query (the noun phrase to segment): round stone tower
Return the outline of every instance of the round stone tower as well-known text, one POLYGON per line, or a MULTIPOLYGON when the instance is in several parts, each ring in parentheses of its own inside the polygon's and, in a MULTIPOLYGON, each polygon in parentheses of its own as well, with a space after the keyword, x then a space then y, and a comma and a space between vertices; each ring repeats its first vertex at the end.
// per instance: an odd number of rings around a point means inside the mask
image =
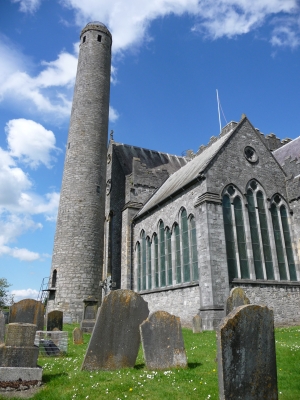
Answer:
POLYGON ((105 191, 108 125, 112 37, 106 26, 99 22, 89 22, 81 32, 80 37, 80 48, 66 153, 64 169, 53 254, 49 288, 48 311, 59 310, 71 314, 73 321, 82 317, 83 301, 90 297, 100 300, 101 292, 99 284, 102 277, 105 206, 105 191))

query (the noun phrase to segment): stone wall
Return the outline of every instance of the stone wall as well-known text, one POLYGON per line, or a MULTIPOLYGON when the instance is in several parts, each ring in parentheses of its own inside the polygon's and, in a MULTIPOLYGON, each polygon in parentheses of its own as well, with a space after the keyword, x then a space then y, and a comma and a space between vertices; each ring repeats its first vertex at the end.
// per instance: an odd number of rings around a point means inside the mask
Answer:
POLYGON ((192 320, 195 315, 199 313, 200 304, 199 291, 199 287, 197 284, 193 286, 170 289, 164 289, 156 290, 150 293, 140 293, 144 299, 144 300, 148 302, 148 306, 151 313, 159 310, 166 311, 176 316, 180 317, 182 326, 187 327, 192 327, 192 320))
POLYGON ((231 284, 231 288, 236 287, 241 287, 245 292, 251 303, 252 304, 266 305, 274 310, 274 314, 275 326, 292 325, 300 325, 300 283, 293 283, 263 282, 254 282, 235 282, 231 284))

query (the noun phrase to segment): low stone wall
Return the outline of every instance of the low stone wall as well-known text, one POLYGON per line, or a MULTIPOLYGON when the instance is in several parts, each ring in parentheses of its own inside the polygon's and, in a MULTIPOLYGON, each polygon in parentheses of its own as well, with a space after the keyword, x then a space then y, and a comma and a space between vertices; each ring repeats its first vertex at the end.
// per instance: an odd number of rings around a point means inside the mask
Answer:
POLYGON ((234 287, 241 287, 245 292, 250 301, 251 304, 267 305, 269 307, 273 309, 274 313, 275 326, 296 325, 300 325, 300 283, 279 283, 274 281, 264 282, 253 282, 249 283, 241 280, 240 282, 232 282, 230 289, 234 287))
POLYGON ((146 302, 147 300, 150 313, 161 310, 166 311, 176 316, 180 317, 182 326, 192 328, 192 320, 195 315, 199 313, 200 306, 199 285, 195 285, 193 286, 189 286, 177 288, 152 290, 151 292, 140 292, 140 293, 146 302))

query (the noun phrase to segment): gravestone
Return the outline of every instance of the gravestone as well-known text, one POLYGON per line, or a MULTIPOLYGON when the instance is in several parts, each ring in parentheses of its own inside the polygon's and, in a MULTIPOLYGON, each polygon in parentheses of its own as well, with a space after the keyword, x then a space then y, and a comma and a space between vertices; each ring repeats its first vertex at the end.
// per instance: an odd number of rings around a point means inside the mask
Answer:
POLYGON ((147 318, 149 313, 148 304, 140 295, 130 290, 123 290, 122 289, 112 291, 104 298, 101 307, 98 311, 95 325, 82 366, 82 370, 112 370, 130 367, 134 367, 140 343, 139 325, 147 318))
POLYGON ((236 308, 243 305, 246 305, 250 304, 250 301, 247 297, 243 289, 241 288, 235 287, 230 291, 230 295, 227 299, 226 304, 226 315, 227 315, 236 308))
POLYGON ((18 367, 35 368, 37 365, 38 352, 38 348, 34 344, 35 333, 37 329, 37 326, 33 324, 21 323, 12 323, 8 325, 8 326, 5 344, 0 345, 0 367, 18 367))
POLYGON ((217 333, 218 361, 219 389, 220 399, 270 400, 274 400, 278 399, 275 345, 274 330, 274 320, 273 311, 264 306, 254 305, 244 305, 237 308, 224 318, 218 328, 217 333))
POLYGON ((61 331, 63 330, 63 312, 61 311, 56 310, 49 312, 47 315, 47 331, 52 331, 56 328, 61 331))
POLYGON ((95 324, 98 307, 98 299, 93 297, 89 297, 83 301, 84 303, 82 320, 80 326, 81 330, 84 332, 92 333, 95 324))
POLYGON ((76 327, 73 331, 73 344, 83 344, 83 332, 80 328, 76 327))
POLYGON ((5 337, 5 317, 1 310, 0 312, 0 344, 4 343, 5 337))
POLYGON ((193 324, 193 333, 201 333, 202 331, 202 320, 200 316, 198 315, 197 315, 193 317, 192 326, 193 324))
POLYGON ((140 326, 140 330, 143 350, 146 366, 149 369, 157 369, 182 368, 187 367, 187 360, 184 345, 181 327, 180 318, 163 311, 156 311, 149 316, 140 326))
POLYGON ((67 313, 63 314, 63 323, 68 324, 72 324, 73 320, 72 322, 72 316, 69 314, 65 314, 67 313))
POLYGON ((34 344, 35 333, 37 329, 37 325, 26 323, 10 323, 7 328, 7 333, 5 343, 0 345, 0 382, 9 382, 7 385, 13 386, 15 381, 20 385, 24 381, 35 381, 40 382, 42 379, 42 368, 37 366, 37 361, 39 352, 39 348, 34 344))
POLYGON ((9 323, 26 323, 33 324, 37 325, 38 330, 44 330, 44 305, 39 301, 31 299, 25 299, 13 304, 10 308, 9 323))

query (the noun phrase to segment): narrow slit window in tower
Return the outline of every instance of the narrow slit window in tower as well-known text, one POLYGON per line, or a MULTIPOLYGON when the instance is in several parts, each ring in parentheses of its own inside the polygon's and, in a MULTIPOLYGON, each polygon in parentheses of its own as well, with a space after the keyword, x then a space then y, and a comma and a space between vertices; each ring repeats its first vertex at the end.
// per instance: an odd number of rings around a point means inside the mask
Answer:
POLYGON ((99 34, 97 38, 98 42, 101 42, 102 36, 100 35, 99 34))
POLYGON ((86 40, 86 36, 84 36, 83 38, 83 42, 84 44, 86 40))

